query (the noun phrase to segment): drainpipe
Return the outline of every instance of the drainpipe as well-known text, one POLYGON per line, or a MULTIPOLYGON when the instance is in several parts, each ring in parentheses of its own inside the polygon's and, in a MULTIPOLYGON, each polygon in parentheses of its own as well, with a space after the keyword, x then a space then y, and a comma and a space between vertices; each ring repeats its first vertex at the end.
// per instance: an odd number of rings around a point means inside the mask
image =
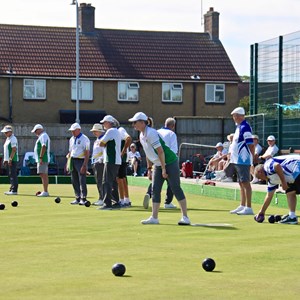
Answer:
POLYGON ((196 116, 197 108, 196 110, 197 96, 197 80, 200 80, 200 76, 196 74, 193 75, 189 77, 192 77, 190 78, 194 80, 193 85, 193 116, 196 116))
POLYGON ((8 119, 12 124, 12 112, 13 96, 13 78, 12 78, 15 73, 11 64, 9 65, 9 69, 5 72, 10 75, 9 80, 9 115, 8 119))

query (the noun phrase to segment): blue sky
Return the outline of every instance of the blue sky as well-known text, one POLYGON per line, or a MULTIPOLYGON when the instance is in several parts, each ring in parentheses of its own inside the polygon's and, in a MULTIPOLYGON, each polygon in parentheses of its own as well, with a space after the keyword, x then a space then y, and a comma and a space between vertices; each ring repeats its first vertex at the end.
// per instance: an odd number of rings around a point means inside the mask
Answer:
MULTIPOLYGON (((220 13, 220 39, 239 75, 249 75, 250 63, 250 45, 300 30, 299 20, 300 0, 253 0, 249 1, 233 0, 181 0, 91 0, 89 1, 77 1, 81 3, 90 3, 96 8, 95 12, 96 16, 95 24, 97 28, 110 28, 144 30, 175 31, 203 32, 201 13, 206 13, 211 6, 220 13)), ((0 24, 15 24, 51 26, 76 27, 75 6, 70 6, 71 0, 2 0, 0 8, 0 24)))

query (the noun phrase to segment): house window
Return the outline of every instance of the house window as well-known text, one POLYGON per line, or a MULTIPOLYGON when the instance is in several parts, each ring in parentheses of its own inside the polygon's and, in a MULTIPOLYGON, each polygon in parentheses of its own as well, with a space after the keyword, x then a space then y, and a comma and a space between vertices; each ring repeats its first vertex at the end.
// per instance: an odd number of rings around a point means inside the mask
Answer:
POLYGON ((24 99, 46 99, 46 80, 40 80, 28 79, 24 79, 24 83, 23 96, 24 99))
POLYGON ((224 103, 225 101, 225 85, 223 84, 206 84, 205 89, 205 102, 210 103, 224 103))
POLYGON ((118 85, 118 101, 139 101, 139 83, 137 82, 119 82, 118 85))
MULTIPOLYGON (((89 101, 93 100, 93 82, 91 81, 79 81, 79 100, 82 100, 89 101)), ((72 100, 76 100, 76 81, 74 80, 72 80, 71 87, 71 98, 72 100)))
POLYGON ((162 101, 165 102, 182 102, 182 97, 183 85, 180 83, 163 83, 162 86, 162 101))

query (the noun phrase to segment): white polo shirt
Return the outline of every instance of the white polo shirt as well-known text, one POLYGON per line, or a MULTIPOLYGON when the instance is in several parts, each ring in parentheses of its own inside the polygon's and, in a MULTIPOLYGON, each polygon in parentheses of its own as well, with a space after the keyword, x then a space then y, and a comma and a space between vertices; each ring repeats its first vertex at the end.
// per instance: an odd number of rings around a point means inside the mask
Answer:
POLYGON ((92 159, 92 164, 99 163, 103 163, 104 159, 104 147, 100 146, 100 140, 103 136, 102 134, 100 137, 96 139, 93 145, 93 151, 91 161, 92 159))
POLYGON ((85 135, 81 133, 76 137, 72 136, 69 141, 69 148, 70 156, 73 158, 77 158, 84 159, 85 157, 85 151, 90 150, 90 142, 89 138, 85 135))
POLYGON ((176 154, 178 153, 178 146, 177 137, 175 133, 170 129, 165 127, 161 127, 163 128, 157 130, 157 131, 161 137, 164 141, 167 146, 176 154))
POLYGON ((4 148, 4 155, 3 160, 4 162, 8 162, 12 151, 12 148, 16 147, 16 152, 12 160, 12 161, 17 162, 19 161, 18 152, 18 144, 17 139, 13 134, 9 137, 7 137, 5 142, 3 146, 4 148))
POLYGON ((41 151, 41 149, 44 145, 46 148, 46 150, 44 155, 42 159, 43 162, 48 163, 50 162, 50 139, 47 133, 46 132, 42 132, 38 137, 38 138, 35 144, 34 151, 35 160, 38 164, 41 151))

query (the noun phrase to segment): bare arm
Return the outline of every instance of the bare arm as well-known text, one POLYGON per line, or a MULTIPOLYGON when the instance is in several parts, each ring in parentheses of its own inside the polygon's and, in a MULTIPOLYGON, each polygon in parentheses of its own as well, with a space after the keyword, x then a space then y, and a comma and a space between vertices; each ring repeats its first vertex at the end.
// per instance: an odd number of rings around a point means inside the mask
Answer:
POLYGON ((266 196, 265 197, 264 202, 260 210, 259 214, 265 214, 266 211, 270 204, 272 199, 275 192, 275 190, 274 190, 270 192, 267 192, 266 196))
POLYGON ((161 146, 157 148, 156 149, 157 153, 160 161, 162 170, 162 174, 163 178, 167 178, 168 176, 166 172, 165 163, 165 155, 162 147, 161 146))

